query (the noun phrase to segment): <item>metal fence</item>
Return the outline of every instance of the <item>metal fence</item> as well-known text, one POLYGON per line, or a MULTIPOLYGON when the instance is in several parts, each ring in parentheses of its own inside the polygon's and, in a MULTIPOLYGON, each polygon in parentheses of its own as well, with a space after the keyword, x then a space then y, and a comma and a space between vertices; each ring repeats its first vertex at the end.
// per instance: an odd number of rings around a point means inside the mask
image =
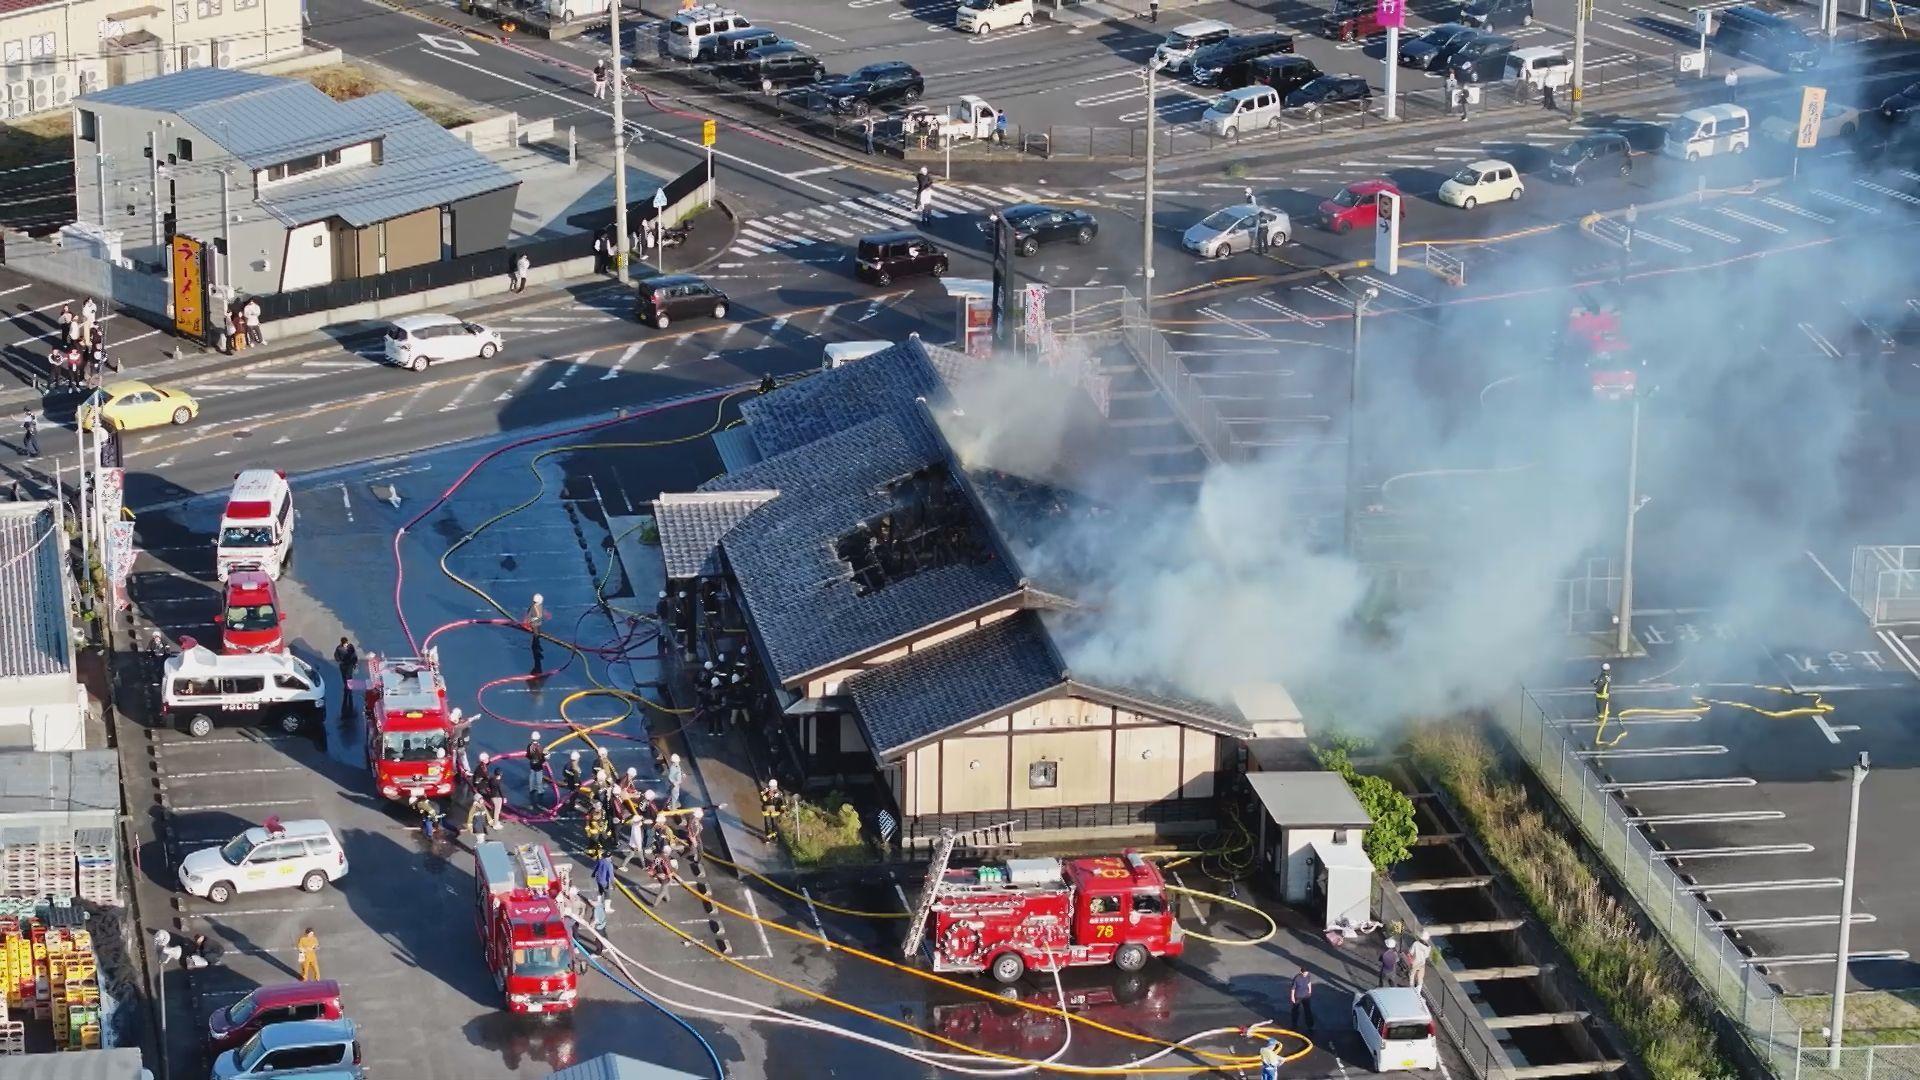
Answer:
POLYGON ((1854 547, 1852 554, 1849 584, 1849 595, 1876 627, 1902 623, 1920 623, 1920 546, 1875 545, 1854 547))
POLYGON ((1151 323, 1138 298, 1130 295, 1121 302, 1121 336, 1141 367, 1164 395, 1210 462, 1217 464, 1238 459, 1240 455, 1229 426, 1214 404, 1205 395, 1199 382, 1151 323))
POLYGON ((1682 882, 1602 786, 1602 781, 1529 691, 1522 689, 1511 708, 1499 710, 1501 724, 1541 781, 1593 846, 1605 859, 1679 957, 1686 961, 1742 1036, 1778 1077, 1794 1076, 1800 1069, 1804 1037, 1781 998, 1720 930, 1694 890, 1682 882))
MULTIPOLYGON (((1465 988, 1436 956, 1427 966, 1422 988, 1437 1019, 1461 1054, 1473 1074, 1482 1080, 1499 1080, 1512 1074, 1512 1059, 1483 1021, 1481 1012, 1470 1000, 1465 988)), ((1421 926, 1391 882, 1381 879, 1376 882, 1380 914, 1384 923, 1398 922, 1409 928, 1421 926)))

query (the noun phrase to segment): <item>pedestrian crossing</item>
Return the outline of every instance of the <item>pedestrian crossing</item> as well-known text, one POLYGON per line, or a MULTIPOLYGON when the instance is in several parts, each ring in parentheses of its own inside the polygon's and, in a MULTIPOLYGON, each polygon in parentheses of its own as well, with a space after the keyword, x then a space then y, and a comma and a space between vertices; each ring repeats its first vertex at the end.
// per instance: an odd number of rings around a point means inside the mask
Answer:
MULTIPOLYGON (((736 243, 728 250, 731 255, 753 257, 794 250, 818 244, 851 245, 861 236, 877 232, 916 228, 921 225, 915 202, 915 189, 909 188, 852 197, 819 206, 743 220, 736 243)), ((984 214, 1017 203, 1042 201, 1040 196, 1014 186, 963 185, 936 183, 931 192, 932 216, 935 220, 984 214)))

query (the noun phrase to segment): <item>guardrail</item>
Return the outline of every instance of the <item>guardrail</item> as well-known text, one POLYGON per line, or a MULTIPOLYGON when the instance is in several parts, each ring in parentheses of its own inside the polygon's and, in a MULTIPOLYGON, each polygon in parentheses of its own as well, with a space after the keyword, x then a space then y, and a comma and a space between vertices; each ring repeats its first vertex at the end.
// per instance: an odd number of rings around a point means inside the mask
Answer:
POLYGON ((1216 407, 1203 394, 1197 380, 1150 322, 1138 298, 1128 294, 1121 304, 1121 337, 1148 376, 1168 399, 1171 406, 1210 462, 1216 464, 1238 460, 1241 454, 1228 425, 1216 407))

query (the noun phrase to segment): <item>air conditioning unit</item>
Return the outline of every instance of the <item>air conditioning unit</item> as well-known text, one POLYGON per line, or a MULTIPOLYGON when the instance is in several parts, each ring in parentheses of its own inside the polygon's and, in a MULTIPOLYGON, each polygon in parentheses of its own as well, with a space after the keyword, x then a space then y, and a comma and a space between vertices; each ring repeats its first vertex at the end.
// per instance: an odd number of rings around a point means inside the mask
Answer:
POLYGON ((213 43, 214 66, 225 69, 233 67, 232 40, 220 40, 213 43))
POLYGON ((52 97, 54 106, 64 106, 70 103, 73 97, 72 88, 72 81, 67 73, 57 73, 51 76, 52 84, 52 97))

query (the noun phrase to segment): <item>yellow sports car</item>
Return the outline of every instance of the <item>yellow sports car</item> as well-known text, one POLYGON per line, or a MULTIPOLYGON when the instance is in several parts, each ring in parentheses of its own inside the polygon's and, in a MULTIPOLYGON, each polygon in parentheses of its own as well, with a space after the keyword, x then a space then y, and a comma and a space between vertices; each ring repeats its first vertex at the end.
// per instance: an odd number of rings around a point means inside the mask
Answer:
POLYGON ((159 387, 140 381, 125 381, 107 385, 88 396, 78 409, 77 420, 82 429, 92 426, 98 416, 110 428, 123 431, 169 424, 184 424, 197 415, 199 404, 185 392, 159 387))

